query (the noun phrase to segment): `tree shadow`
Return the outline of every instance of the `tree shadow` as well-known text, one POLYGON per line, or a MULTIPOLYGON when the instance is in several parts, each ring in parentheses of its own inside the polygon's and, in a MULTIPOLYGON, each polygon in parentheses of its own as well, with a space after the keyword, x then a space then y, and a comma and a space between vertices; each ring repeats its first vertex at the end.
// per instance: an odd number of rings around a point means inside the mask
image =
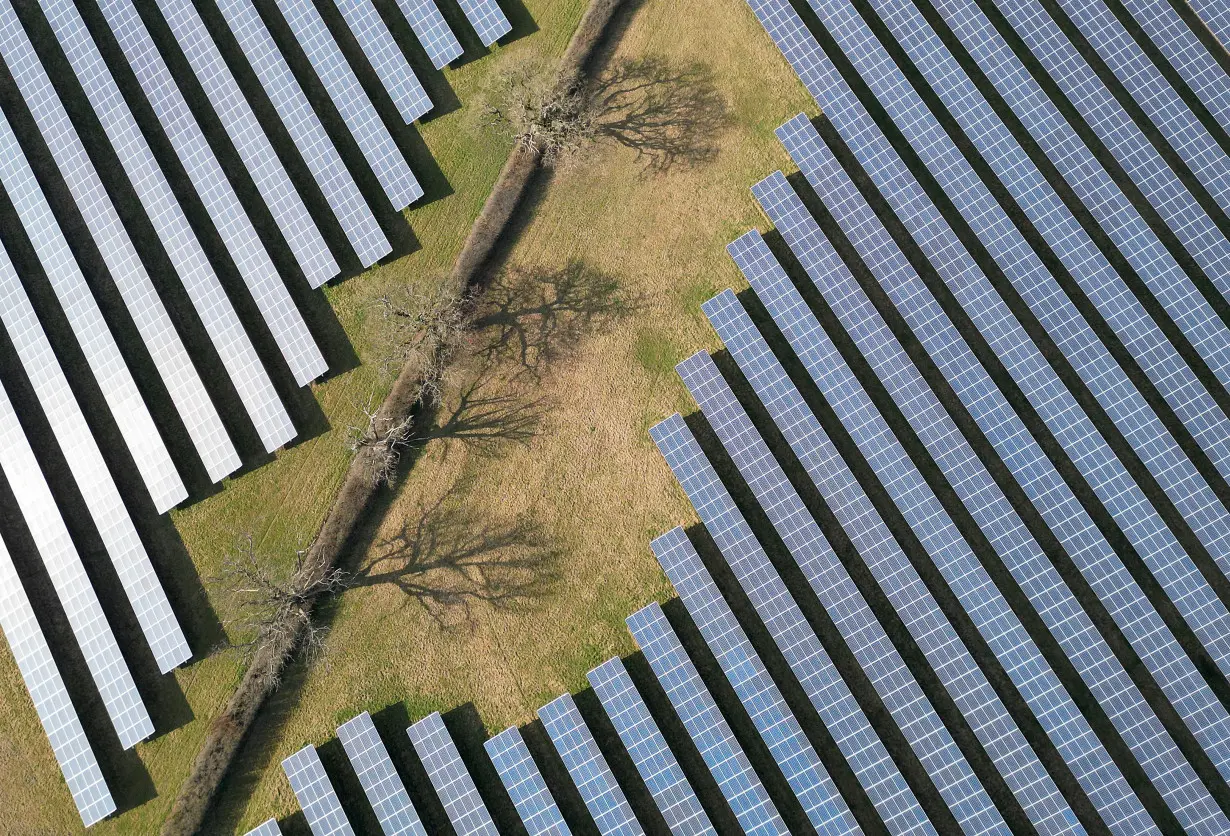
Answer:
POLYGON ((590 266, 582 260, 571 260, 563 268, 509 268, 496 275, 482 294, 481 312, 474 322, 475 337, 474 352, 488 362, 512 360, 519 368, 518 374, 528 374, 536 383, 549 365, 572 354, 585 337, 599 332, 641 307, 640 298, 625 291, 616 277, 590 266))
POLYGON ((732 124, 726 100, 717 87, 712 69, 702 62, 678 63, 660 56, 616 60, 593 81, 588 92, 596 140, 612 142, 633 150, 647 175, 659 175, 678 165, 699 166, 712 162, 720 151, 720 137, 732 124))
POLYGON ((417 602, 440 627, 454 629, 472 624, 474 605, 482 604, 499 609, 512 609, 545 596, 557 581, 561 550, 544 535, 538 523, 530 516, 508 522, 492 520, 466 506, 450 507, 446 503, 462 488, 454 482, 434 500, 421 507, 419 515, 407 519, 395 534, 375 544, 374 555, 354 572, 350 585, 359 587, 391 584, 401 591, 409 601, 417 602))

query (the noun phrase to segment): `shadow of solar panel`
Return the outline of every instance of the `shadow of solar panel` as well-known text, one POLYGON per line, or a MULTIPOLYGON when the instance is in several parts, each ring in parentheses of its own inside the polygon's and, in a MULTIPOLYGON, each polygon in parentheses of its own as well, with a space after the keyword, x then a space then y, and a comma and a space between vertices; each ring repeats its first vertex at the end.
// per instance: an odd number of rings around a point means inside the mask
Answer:
POLYGON ((457 0, 466 17, 477 33, 484 46, 491 46, 500 38, 509 33, 512 28, 511 24, 506 15, 495 0, 457 0))
MULTIPOLYGON (((909 270, 879 270, 879 263, 891 249, 884 246, 884 231, 807 119, 799 117, 781 130, 780 136, 813 183, 836 206, 846 232, 877 269, 877 278, 974 418, 1114 618, 1182 716, 1197 729, 1216 716, 1194 668, 1074 495, 916 274, 909 270)), ((811 260, 806 237, 820 232, 779 173, 754 190, 788 243, 796 247, 814 281, 824 275, 825 265, 811 260)), ((1150 758, 1142 761, 1171 793, 1167 799, 1179 809, 1192 805, 1193 822, 1212 810, 1213 801, 1197 785, 1190 796, 1178 789, 1196 776, 1183 766, 1173 775, 1150 758)))
POLYGON ((516 727, 511 727, 485 742, 484 747, 514 805, 529 836, 565 836, 570 832, 537 766, 516 727))
POLYGON ((408 124, 428 112, 432 106, 431 100, 370 0, 334 0, 365 55, 397 108, 403 120, 408 124))
POLYGON ((417 38, 437 70, 442 68, 463 54, 463 49, 435 4, 434 0, 397 0, 400 9, 409 22, 417 38))
POLYGON ((298 82, 250 0, 216 0, 218 7, 291 138, 364 267, 369 266, 390 253, 392 248, 298 82))
POLYGON ((210 478, 216 482, 238 468, 241 463, 197 372, 89 157, 61 102, 8 0, 0 0, 0 51, 101 254, 140 335, 210 478))
POLYGON ((644 833, 597 744, 577 709, 571 695, 565 694, 537 710, 538 716, 601 833, 605 836, 634 836, 644 833))
POLYGON ((664 820, 674 836, 697 836, 716 833, 708 817, 647 707, 637 691, 621 660, 617 656, 590 671, 588 679, 642 779, 651 793, 664 820))
POLYGON ((652 545, 655 556, 674 587, 773 757, 817 832, 831 834, 860 832, 858 825, 767 670, 681 528, 676 528, 654 540, 652 545))
POLYGON ((337 728, 338 737, 373 809, 385 836, 426 836, 426 832, 369 714, 364 712, 337 728))
POLYGON ((265 446, 269 450, 275 450, 294 437, 295 430, 230 303, 101 56, 71 0, 40 0, 39 4, 118 157, 148 217, 265 446))
POLYGON ((1058 0, 1058 3, 1135 101, 1141 108, 1224 212, 1230 212, 1230 158, 1146 55, 1101 0, 1058 0))
POLYGON ((282 761, 282 768, 299 803, 304 816, 314 836, 351 836, 353 832, 326 772, 314 747, 309 745, 282 761))
POLYGON ((160 10, 276 223, 311 286, 317 287, 338 274, 339 268, 319 230, 299 195, 195 8, 189 0, 157 0, 160 10))
POLYGON ((784 834, 788 830, 741 747, 658 604, 654 603, 627 618, 628 627, 730 807, 746 832, 784 834))
POLYGON ((408 728, 408 734, 454 829, 458 836, 498 836, 498 831, 466 767, 459 754, 439 713, 433 713, 408 728))
POLYGON ((395 209, 403 209, 421 197, 424 192, 335 41, 314 5, 293 0, 276 0, 285 20, 387 196, 395 209))
POLYGON ((240 274, 265 323, 299 386, 305 385, 327 371, 327 365, 303 319, 193 115, 131 0, 101 0, 99 5, 150 104, 240 274))
MULTIPOLYGON (((1230 243, 1077 50, 1040 5, 1023 1, 998 4, 1000 10, 1040 65, 1060 88, 1088 126, 1111 153, 1222 295, 1230 299, 1230 243)), ((945 0, 936 3, 945 8, 945 0)))

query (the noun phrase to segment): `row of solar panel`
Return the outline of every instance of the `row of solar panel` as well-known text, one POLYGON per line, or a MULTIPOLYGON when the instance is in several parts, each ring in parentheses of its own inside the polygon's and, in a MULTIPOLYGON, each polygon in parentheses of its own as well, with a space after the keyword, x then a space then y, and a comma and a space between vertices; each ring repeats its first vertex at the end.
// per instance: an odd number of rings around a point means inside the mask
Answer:
MULTIPOLYGON (((220 480, 242 464, 221 419, 62 99, 12 2, 0 0, 0 53, 75 203, 210 479, 220 480)), ((44 0, 41 8, 266 448, 272 451, 294 438, 294 426, 79 12, 70 0, 44 0)), ((167 673, 192 655, 89 425, 10 257, 0 249, 0 317, 161 670, 167 673)), ((325 360, 131 0, 101 0, 99 8, 297 383, 305 384, 326 371, 325 360)), ((0 180, 157 511, 165 511, 187 498, 186 488, 68 241, 7 118, 0 114, 0 180)), ((0 390, 0 414, 4 435, 0 461, 123 747, 152 735, 154 728, 8 395, 0 390)), ((159 10, 311 287, 319 287, 340 269, 191 0, 158 0, 159 10)), ((390 246, 251 0, 219 0, 218 7, 365 267, 390 252, 390 246)), ((25 594, 19 586, 7 591, 0 619, 84 821, 90 825, 115 809, 25 594)), ((422 196, 421 189, 312 3, 284 2, 285 18, 397 209, 422 196)), ((406 121, 422 116, 432 105, 370 0, 337 1, 339 10, 406 121)), ((432 1, 407 2, 402 7, 436 66, 443 66, 463 51, 432 1)), ((512 29, 494 0, 461 3, 485 45, 512 29)), ((6 553, 0 569, 16 580, 6 553)))

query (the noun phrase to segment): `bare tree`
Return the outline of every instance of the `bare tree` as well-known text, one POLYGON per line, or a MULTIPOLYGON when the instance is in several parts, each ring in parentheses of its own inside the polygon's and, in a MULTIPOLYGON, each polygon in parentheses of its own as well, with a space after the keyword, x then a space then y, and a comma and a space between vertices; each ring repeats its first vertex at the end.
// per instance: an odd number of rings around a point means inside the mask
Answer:
POLYGON ((593 140, 598 131, 585 83, 577 75, 557 76, 545 72, 536 63, 524 61, 498 71, 485 96, 486 104, 479 110, 485 123, 512 137, 518 148, 538 154, 545 163, 554 163, 577 153, 593 140))
MULTIPOLYGON (((294 570, 284 579, 276 577, 258 556, 252 534, 245 534, 238 545, 224 560, 220 574, 214 581, 233 597, 239 616, 228 623, 249 639, 230 646, 251 650, 262 645, 271 643, 298 650, 314 660, 323 656, 328 628, 312 620, 312 607, 319 596, 337 594, 350 584, 350 575, 337 567, 315 574, 304 570, 305 549, 297 551, 294 570)), ((267 675, 277 680, 283 660, 270 657, 265 659, 268 668, 267 675)))

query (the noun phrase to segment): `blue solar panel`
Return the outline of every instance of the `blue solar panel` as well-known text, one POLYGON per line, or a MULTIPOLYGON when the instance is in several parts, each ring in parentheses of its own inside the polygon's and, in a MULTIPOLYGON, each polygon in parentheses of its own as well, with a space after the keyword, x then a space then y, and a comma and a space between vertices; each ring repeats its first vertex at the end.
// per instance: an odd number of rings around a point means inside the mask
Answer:
POLYGON ((620 659, 616 657, 591 670, 588 679, 642 779, 652 795, 665 821, 674 836, 698 836, 715 833, 712 824, 620 659))
MULTIPOLYGON (((956 428, 899 349, 889 342, 890 333, 871 311, 850 330, 890 390, 997 551, 1051 627, 1069 638, 1065 648, 1089 661, 1096 655, 1120 675, 1114 684, 1121 687, 1131 683, 1039 547, 968 445, 963 445, 956 428)), ((982 591, 960 597, 997 654, 1019 640, 1018 654, 1037 670, 1032 680, 1017 684, 1108 826, 1144 832, 1151 828, 1148 816, 1117 767, 1028 639, 1020 639, 1020 624, 1004 613, 1005 603, 988 607, 1000 596, 989 592, 990 580, 980 571, 969 571, 971 579, 982 575, 982 591)), ((848 368, 760 237, 751 233, 732 246, 733 254, 810 373, 820 379, 820 370, 828 370, 821 388, 837 385, 854 394, 845 400, 868 402, 848 368)), ((715 369, 703 387, 706 413, 722 415, 731 435, 755 431, 715 369)), ((838 304, 861 295, 851 276, 822 239, 810 238, 807 243, 825 256, 831 269, 824 291, 838 297, 838 304)), ((733 298, 724 295, 705 306, 732 329, 751 326, 733 298)), ((789 488, 784 473, 774 466, 762 480, 766 493, 789 488)), ((1100 693, 1111 702, 1110 713, 1123 702, 1120 694, 1104 686, 1100 693)), ((777 525, 786 532, 799 528, 783 510, 773 509, 784 518, 777 525)), ((774 368, 775 380, 765 382, 765 397, 782 384, 779 370, 774 368)), ((1138 711, 1123 719, 1138 723, 1152 714, 1138 711)), ((801 516, 806 513, 801 501, 793 496, 791 509, 801 516)), ((759 349, 759 340, 745 340, 759 349)))
POLYGON ((1190 4, 1195 10, 1201 19, 1218 38, 1223 46, 1230 50, 1230 9, 1220 0, 1190 0, 1190 4))
POLYGON ((1230 243, 1087 63, 1041 6, 1030 0, 997 3, 999 8, 1040 64, 1057 84, 1091 129, 1116 159, 1223 296, 1230 298, 1230 243))
POLYGON ((457 836, 498 836, 498 831, 440 715, 437 711, 412 725, 407 732, 457 836))
POLYGON ((398 0, 398 4, 402 12, 409 22, 418 40, 436 68, 441 69, 463 54, 463 48, 449 27, 433 0, 398 0))
POLYGON ((530 836, 564 836, 570 832, 517 727, 511 727, 485 742, 484 746, 496 769, 527 831, 530 836))
POLYGON ((245 836, 281 836, 281 831, 276 819, 269 819, 257 827, 249 831, 245 836))
POLYGON ((1120 0, 1136 22, 1192 91, 1215 118, 1223 130, 1230 131, 1230 77, 1174 9, 1164 0, 1120 0))
POLYGON ((338 737, 373 809, 385 836, 426 836, 426 832, 368 712, 363 712, 338 728, 338 737))
MULTIPOLYGON (((1230 329, 1223 323, 1118 187, 972 0, 938 0, 937 7, 951 28, 1064 177, 1137 271, 1139 277, 1223 384, 1230 385, 1230 329)), ((1141 319, 1129 309, 1140 307, 1112 276, 1088 293, 1128 345, 1155 330, 1146 322, 1139 336, 1131 323, 1141 319)), ((1216 409, 1205 418, 1194 405, 1207 399, 1207 395, 1187 406, 1170 394, 1168 400, 1223 475, 1230 475, 1230 463, 1225 436, 1212 416, 1222 414, 1216 409)), ((1135 352, 1147 370, 1148 349, 1135 352)), ((1158 381, 1158 369, 1151 376, 1165 395, 1165 381, 1158 381)), ((1082 281, 1083 270, 1072 274, 1082 281)), ((1191 373, 1179 367, 1179 372, 1188 377, 1191 373)))
POLYGON ((787 834, 788 830, 741 747, 658 604, 654 603, 628 617, 627 623, 632 634, 739 823, 748 834, 787 834))
MULTIPOLYGON (((1230 573, 1230 514, 1161 423, 1154 412, 1059 289, 1041 261, 863 23, 846 4, 826 3, 820 14, 903 133, 1083 380, 1223 571, 1230 573)), ((1081 445, 1055 431, 1097 495, 1126 530, 1154 575, 1225 673, 1230 673, 1230 614, 1110 448, 1049 366, 997 292, 979 275, 943 273, 953 292, 977 298, 981 307, 974 322, 998 351, 1003 341, 1033 360, 1041 375, 1024 377, 1023 388, 1033 402, 1046 401, 1047 408, 1065 402, 1068 430, 1080 428, 1081 445)), ((871 117, 860 108, 831 116, 840 133, 853 139, 853 150, 879 184, 891 183, 896 194, 886 196, 902 215, 933 212, 917 208, 916 184, 901 186, 907 170, 880 133, 860 133, 871 117)), ((1020 148, 1000 169, 1014 181, 1029 162, 1020 148)), ((1086 257, 1074 252, 1065 257, 1078 270, 1093 270, 1086 257)), ((828 91, 829 96, 853 96, 843 83, 828 91)), ((1163 364, 1162 373, 1178 376, 1163 364)))
POLYGON ((250 0, 217 0, 218 7, 291 138, 355 251, 362 265, 369 266, 391 252, 391 246, 298 82, 250 0))
POLYGON ((457 0, 467 18, 479 36, 481 42, 486 46, 490 46, 501 37, 510 32, 512 27, 510 22, 498 4, 497 0, 457 0))
MULTIPOLYGON (((1182 715, 1197 728, 1211 722, 1216 729, 1217 706, 1193 666, 1068 487, 930 294, 917 276, 907 269, 883 270, 880 265, 894 250, 886 245, 883 229, 805 118, 791 123, 782 135, 836 211, 847 234, 877 271, 876 275, 958 395, 1079 568, 1182 715)), ((810 258, 808 245, 820 232, 779 174, 755 190, 789 244, 800 254, 814 281, 820 281, 828 264, 810 258)), ((1191 821, 1199 821, 1212 812, 1213 800, 1202 792, 1189 768, 1171 768, 1150 758, 1142 759, 1173 806, 1193 805, 1191 821)))
POLYGON ((1059 4, 1131 96, 1140 106, 1224 212, 1230 212, 1230 158, 1137 44, 1101 0, 1059 0, 1059 4))
POLYGON ((814 827, 820 834, 852 834, 860 831, 851 813, 756 652, 682 529, 676 528, 652 541, 654 554, 685 606, 814 827))
POLYGON ((429 97, 371 0, 334 0, 366 57, 407 125, 427 112, 433 107, 429 97))
POLYGON ((326 362, 217 159, 131 0, 101 0, 99 5, 169 141, 173 147, 270 332, 298 384, 305 385, 328 371, 326 362))
POLYGON ((637 836, 644 833, 616 780, 570 695, 566 694, 538 709, 538 715, 596 824, 603 836, 637 836))
POLYGON ((281 765, 314 836, 353 836, 353 831, 327 774, 314 747, 308 745, 284 760, 281 765))

